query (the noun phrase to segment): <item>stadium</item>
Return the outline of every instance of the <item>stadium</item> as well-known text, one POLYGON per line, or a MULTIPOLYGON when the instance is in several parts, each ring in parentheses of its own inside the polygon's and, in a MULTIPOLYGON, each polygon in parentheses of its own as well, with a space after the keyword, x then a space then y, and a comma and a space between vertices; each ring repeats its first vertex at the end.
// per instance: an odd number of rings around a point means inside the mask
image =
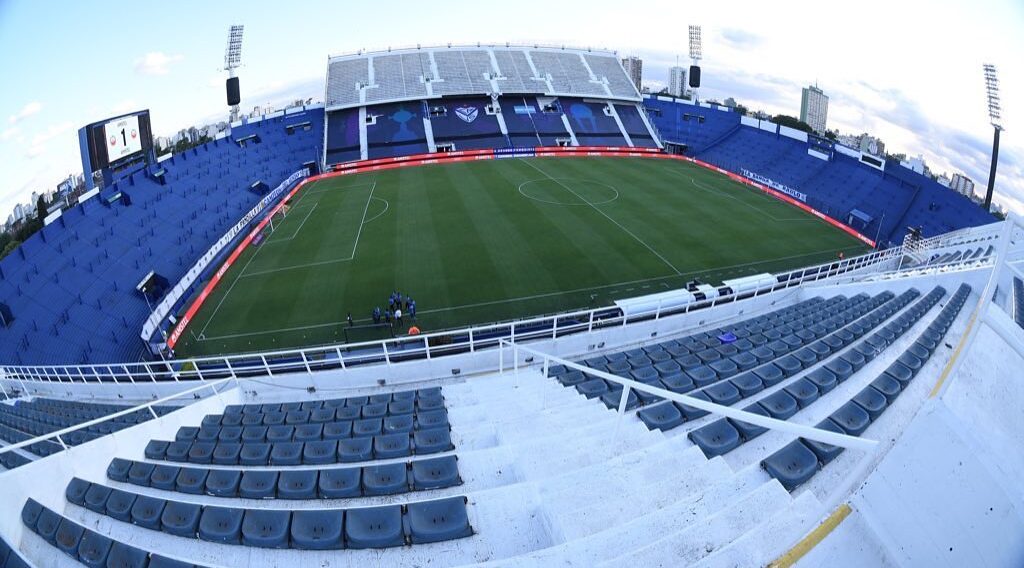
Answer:
MULTIPOLYGON (((50 215, 41 230, 0 261, 0 566, 618 566, 1019 566, 1024 559, 1022 391, 1024 360, 1024 221, 1016 214, 1003 221, 926 175, 835 141, 699 99, 640 93, 614 51, 541 45, 473 44, 354 52, 327 58, 323 101, 239 119, 204 145, 156 157, 148 109, 96 120, 77 131, 84 170, 98 173, 75 205, 50 215)), ((232 30, 225 59, 228 104, 238 111, 241 28, 232 30)), ((700 89, 700 62, 695 58, 689 86, 700 89)))

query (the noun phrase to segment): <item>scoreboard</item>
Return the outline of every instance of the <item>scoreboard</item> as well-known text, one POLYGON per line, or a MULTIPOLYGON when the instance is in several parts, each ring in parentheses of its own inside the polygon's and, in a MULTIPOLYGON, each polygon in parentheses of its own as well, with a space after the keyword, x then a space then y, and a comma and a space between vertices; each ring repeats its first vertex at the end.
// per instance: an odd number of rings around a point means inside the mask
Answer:
POLYGON ((150 114, 148 110, 139 111, 94 122, 79 129, 79 139, 83 170, 86 178, 87 186, 91 189, 91 173, 99 171, 103 172, 105 186, 116 177, 115 174, 124 175, 126 171, 154 161, 153 142, 150 121, 150 114))
POLYGON ((139 128, 139 115, 131 115, 105 123, 103 127, 105 135, 107 158, 109 164, 142 151, 142 140, 139 128))

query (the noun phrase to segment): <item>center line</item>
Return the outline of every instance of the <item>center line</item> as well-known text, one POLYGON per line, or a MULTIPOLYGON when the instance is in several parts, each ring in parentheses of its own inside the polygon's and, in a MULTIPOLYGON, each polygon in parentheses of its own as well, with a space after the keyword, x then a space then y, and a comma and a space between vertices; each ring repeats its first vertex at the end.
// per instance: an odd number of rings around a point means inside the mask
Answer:
POLYGON ((519 158, 519 161, 525 163, 556 183, 560 185, 586 204, 609 220, 650 251, 669 267, 678 275, 683 274, 663 256, 649 245, 628 229, 584 198, 568 186, 557 179, 552 177, 536 165, 525 159, 519 158))

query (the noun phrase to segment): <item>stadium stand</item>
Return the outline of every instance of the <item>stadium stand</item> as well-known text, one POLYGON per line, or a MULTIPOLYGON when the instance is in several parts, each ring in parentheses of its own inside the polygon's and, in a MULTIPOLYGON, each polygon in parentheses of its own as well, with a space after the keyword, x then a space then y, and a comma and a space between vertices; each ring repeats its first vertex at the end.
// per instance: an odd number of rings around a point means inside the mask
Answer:
POLYGON ((146 299, 134 288, 151 270, 176 283, 201 255, 249 210, 261 197, 245 189, 259 179, 274 187, 309 161, 316 161, 315 146, 322 139, 323 113, 311 110, 266 119, 235 128, 231 138, 221 138, 158 163, 167 185, 161 185, 150 174, 137 174, 70 210, 20 246, 17 251, 0 261, 0 300, 9 306, 15 320, 1 331, 0 361, 42 364, 138 361, 144 357, 145 347, 138 334, 150 310, 146 299), (260 137, 261 143, 242 146, 233 141, 252 135, 260 137), (310 122, 309 130, 286 128, 300 122, 310 122), (130 205, 126 205, 120 195, 130 195, 130 205))

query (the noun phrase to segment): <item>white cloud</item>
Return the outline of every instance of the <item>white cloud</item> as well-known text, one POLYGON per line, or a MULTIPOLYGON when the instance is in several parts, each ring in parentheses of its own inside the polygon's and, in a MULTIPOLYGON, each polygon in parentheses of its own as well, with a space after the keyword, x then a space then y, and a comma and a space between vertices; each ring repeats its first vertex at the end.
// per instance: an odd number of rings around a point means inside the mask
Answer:
POLYGON ((33 101, 28 103, 17 113, 9 117, 9 123, 13 125, 22 120, 36 114, 43 109, 43 105, 38 101, 33 101))
POLYGON ((139 106, 134 99, 125 99, 113 105, 110 112, 116 115, 125 114, 139 109, 139 106))
POLYGON ((69 132, 74 128, 70 120, 59 124, 52 125, 45 130, 36 134, 32 139, 31 142, 25 152, 26 157, 30 159, 34 159, 43 155, 48 151, 48 143, 52 140, 69 132))
POLYGON ((20 128, 16 126, 12 126, 0 132, 0 141, 6 141, 12 138, 20 133, 20 128))
POLYGON ((171 64, 184 60, 184 56, 179 54, 172 55, 168 55, 162 52, 149 52, 136 61, 135 69, 136 73, 144 75, 167 75, 171 64))

